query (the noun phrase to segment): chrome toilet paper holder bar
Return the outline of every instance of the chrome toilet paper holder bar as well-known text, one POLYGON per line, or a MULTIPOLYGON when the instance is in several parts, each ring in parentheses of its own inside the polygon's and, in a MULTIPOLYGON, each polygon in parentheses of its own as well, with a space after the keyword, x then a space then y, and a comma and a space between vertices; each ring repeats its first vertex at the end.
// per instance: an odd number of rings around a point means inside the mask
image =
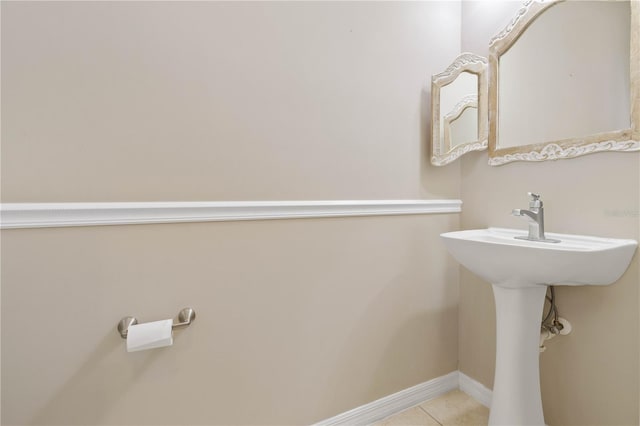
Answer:
MULTIPOLYGON (((188 326, 194 321, 196 316, 195 311, 191 308, 184 308, 179 312, 178 317, 178 323, 172 323, 172 329, 188 326)), ((121 319, 117 325, 117 329, 122 338, 126 339, 128 334, 128 330, 129 326, 138 324, 137 318, 128 316, 121 319)))

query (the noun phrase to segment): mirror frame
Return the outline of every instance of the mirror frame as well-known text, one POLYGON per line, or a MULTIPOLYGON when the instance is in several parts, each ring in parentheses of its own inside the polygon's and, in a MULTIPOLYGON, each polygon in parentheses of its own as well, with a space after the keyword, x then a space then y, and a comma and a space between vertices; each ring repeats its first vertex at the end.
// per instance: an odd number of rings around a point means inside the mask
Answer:
MULTIPOLYGON (((432 76, 431 91, 431 142, 432 150, 431 163, 436 166, 442 166, 450 163, 468 152, 485 150, 488 146, 488 78, 487 73, 488 65, 487 58, 466 52, 459 55, 447 69, 441 73, 432 76), (443 141, 440 137, 440 128, 443 124, 440 120, 440 96, 441 88, 453 82, 463 72, 468 72, 476 75, 478 80, 477 94, 478 122, 478 140, 458 145, 451 149, 443 149, 443 147, 450 147, 450 141, 443 141)), ((465 97, 460 101, 464 102, 465 97)))
POLYGON ((604 151, 620 151, 631 152, 640 150, 640 29, 640 1, 630 1, 630 100, 630 128, 578 137, 527 145, 519 147, 498 148, 498 116, 499 110, 498 99, 499 59, 517 40, 536 18, 549 8, 566 0, 527 0, 509 24, 498 34, 490 40, 489 53, 489 72, 490 76, 489 91, 489 165, 496 166, 515 161, 541 161, 563 159, 604 151))

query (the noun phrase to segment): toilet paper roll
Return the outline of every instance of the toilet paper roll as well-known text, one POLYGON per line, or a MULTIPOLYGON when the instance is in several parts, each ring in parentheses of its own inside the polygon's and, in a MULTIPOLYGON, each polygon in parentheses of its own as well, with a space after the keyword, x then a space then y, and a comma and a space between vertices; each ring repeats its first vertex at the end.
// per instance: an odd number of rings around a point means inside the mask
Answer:
POLYGON ((127 352, 132 352, 168 346, 173 345, 172 331, 173 319, 164 320, 140 324, 129 326, 127 333, 127 352))

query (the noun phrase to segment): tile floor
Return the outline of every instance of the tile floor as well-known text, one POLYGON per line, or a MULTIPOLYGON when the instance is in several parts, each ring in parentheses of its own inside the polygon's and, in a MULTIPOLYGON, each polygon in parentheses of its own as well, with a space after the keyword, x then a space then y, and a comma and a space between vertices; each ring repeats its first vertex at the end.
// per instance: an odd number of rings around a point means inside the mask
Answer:
POLYGON ((471 397, 459 390, 455 390, 436 398, 404 411, 384 420, 374 424, 374 426, 467 426, 488 425, 489 410, 471 397))

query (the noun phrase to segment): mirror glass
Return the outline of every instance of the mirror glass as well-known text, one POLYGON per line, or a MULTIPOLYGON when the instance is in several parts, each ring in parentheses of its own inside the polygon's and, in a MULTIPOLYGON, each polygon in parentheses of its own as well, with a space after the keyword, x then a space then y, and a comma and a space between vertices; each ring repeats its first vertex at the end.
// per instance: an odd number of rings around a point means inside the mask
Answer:
POLYGON ((478 120, 477 95, 469 95, 464 97, 460 103, 456 105, 450 113, 444 116, 442 120, 443 126, 443 135, 446 146, 445 148, 447 152, 456 146, 465 143, 472 143, 478 139, 478 120))
POLYGON ((442 73, 432 76, 432 164, 440 166, 450 163, 465 153, 470 151, 486 149, 487 145, 488 126, 487 109, 487 62, 485 58, 468 53, 463 53, 442 73))
POLYGON ((489 66, 491 76, 489 106, 490 121, 489 140, 490 164, 497 165, 519 160, 536 161, 573 157, 599 151, 632 151, 640 149, 634 118, 638 113, 637 101, 632 100, 637 92, 637 83, 630 80, 630 67, 638 67, 637 49, 631 47, 632 4, 628 1, 565 1, 527 2, 508 27, 491 41, 489 66))

